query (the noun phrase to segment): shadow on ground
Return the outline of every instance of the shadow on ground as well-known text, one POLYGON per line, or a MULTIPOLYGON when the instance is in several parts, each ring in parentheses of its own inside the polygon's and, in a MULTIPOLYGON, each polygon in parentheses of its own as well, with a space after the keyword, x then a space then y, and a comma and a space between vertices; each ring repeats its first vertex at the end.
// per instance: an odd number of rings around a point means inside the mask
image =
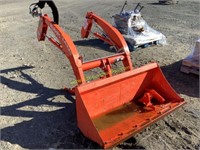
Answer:
POLYGON ((188 95, 186 96, 197 97, 198 99, 199 95, 199 77, 198 75, 190 74, 186 74, 180 71, 181 66, 182 64, 182 60, 181 60, 166 66, 161 67, 162 70, 166 78, 171 85, 175 90, 178 93, 188 95))
MULTIPOLYGON (((24 92, 32 94, 37 94, 36 98, 31 99, 27 99, 26 101, 12 105, 3 107, 1 109, 1 116, 18 117, 28 117, 33 118, 28 121, 24 121, 13 126, 6 127, 1 130, 1 140, 9 142, 13 144, 17 144, 24 148, 31 149, 59 148, 66 149, 71 149, 100 148, 98 145, 85 138, 77 127, 76 122, 76 113, 75 102, 74 97, 59 89, 53 89, 46 87, 39 83, 30 76, 22 71, 23 67, 19 67, 22 77, 31 83, 31 84, 24 83, 12 80, 1 75, 1 84, 5 85, 9 88, 13 90, 24 92), (53 106, 61 108, 54 111, 46 111, 42 112, 34 111, 28 111, 22 110, 19 108, 32 106, 36 107, 43 106, 53 106), (54 102, 53 98, 59 95, 63 95, 71 102, 66 103, 58 102, 54 102)), ((185 94, 192 97, 199 97, 199 77, 191 74, 188 75, 180 72, 181 61, 180 61, 173 64, 166 66, 161 67, 161 68, 167 79, 175 90, 179 93, 185 94)), ((145 148, 137 144, 136 139, 132 137, 125 142, 119 145, 119 148, 125 148, 134 149, 138 148, 142 149, 145 148)), ((11 71, 16 71, 16 69, 7 69, 6 71, 2 69, 1 73, 5 73, 11 71)), ((23 68, 25 69, 30 69, 32 68, 23 68)))
POLYGON ((23 118, 24 117, 28 117, 33 118, 28 121, 24 121, 13 126, 6 127, 1 130, 1 140, 9 142, 13 144, 17 144, 24 148, 31 149, 59 148, 65 149, 84 148, 99 148, 99 146, 84 137, 79 130, 76 125, 76 114, 75 101, 73 97, 64 91, 57 89, 53 89, 46 87, 39 83, 30 76, 26 74, 21 70, 26 69, 31 69, 28 67, 17 67, 19 68, 3 70, 0 72, 3 73, 19 70, 21 71, 21 76, 25 79, 31 83, 28 84, 12 80, 1 76, 1 84, 5 85, 9 88, 13 90, 24 92, 32 94, 38 94, 35 98, 31 99, 27 99, 26 101, 9 106, 1 107, 1 115, 4 116, 23 118), (43 106, 50 106, 59 107, 59 109, 54 111, 44 111, 44 112, 32 110, 33 111, 22 110, 19 108, 26 107, 38 107, 43 106), (59 95, 63 95, 71 102, 69 103, 54 102, 53 98, 59 95))
POLYGON ((98 49, 106 51, 115 53, 116 51, 115 49, 110 47, 109 45, 98 39, 90 39, 86 40, 80 40, 74 41, 74 44, 79 46, 83 46, 88 47, 86 46, 93 47, 94 47, 98 49))
POLYGON ((154 5, 171 5, 173 4, 161 3, 157 2, 159 3, 149 3, 147 4, 154 5))
MULTIPOLYGON (((31 69, 31 67, 16 67, 18 68, 11 69, 1 70, 1 73, 7 73, 13 71, 20 71, 23 78, 30 82, 30 84, 28 84, 12 80, 1 75, 1 84, 5 85, 9 88, 13 90, 24 92, 32 94, 38 94, 35 98, 31 99, 27 99, 26 101, 12 105, 3 107, 1 109, 1 115, 3 116, 23 118, 24 117, 33 118, 28 121, 24 121, 13 126, 6 127, 1 130, 1 140, 4 141, 9 142, 12 144, 17 144, 23 148, 32 149, 60 148, 63 149, 95 149, 100 148, 97 144, 84 137, 80 131, 77 127, 76 116, 75 99, 69 94, 62 90, 58 89, 53 89, 46 87, 39 83, 30 76, 21 71, 27 69, 31 69), (34 110, 30 111, 21 110, 20 108, 33 106, 38 107, 45 106, 58 107, 61 109, 54 111, 50 111, 39 112, 34 110), (70 103, 53 102, 53 98, 59 95, 64 95, 70 103)), ((133 137, 131 141, 132 147, 123 144, 118 147, 124 148, 142 148, 144 147, 135 145, 136 141, 133 137), (135 141, 134 144, 132 141, 135 141)))

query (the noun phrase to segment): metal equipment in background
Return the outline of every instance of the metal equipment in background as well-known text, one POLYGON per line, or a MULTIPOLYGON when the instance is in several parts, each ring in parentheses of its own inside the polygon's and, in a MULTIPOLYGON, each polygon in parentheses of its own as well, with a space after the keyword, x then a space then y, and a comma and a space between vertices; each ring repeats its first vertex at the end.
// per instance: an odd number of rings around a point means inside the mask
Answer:
POLYGON ((120 32, 124 37, 128 45, 130 50, 132 51, 139 47, 143 47, 144 48, 149 46, 150 45, 154 44, 159 45, 157 44, 165 45, 166 43, 166 37, 161 33, 151 28, 146 22, 143 18, 141 14, 141 10, 145 7, 138 3, 137 5, 133 10, 125 11, 124 8, 127 4, 127 2, 126 0, 122 8, 122 9, 119 14, 114 14, 116 15, 112 16, 114 21, 114 25, 120 32))

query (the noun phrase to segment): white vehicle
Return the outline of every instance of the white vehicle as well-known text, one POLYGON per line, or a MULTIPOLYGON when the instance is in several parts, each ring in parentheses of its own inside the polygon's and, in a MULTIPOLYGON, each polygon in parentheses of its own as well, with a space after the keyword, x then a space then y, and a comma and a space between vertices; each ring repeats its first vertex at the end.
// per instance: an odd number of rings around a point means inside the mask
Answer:
POLYGON ((120 13, 113 16, 114 21, 114 25, 123 35, 128 45, 130 50, 134 50, 138 47, 147 47, 152 44, 159 44, 163 45, 166 44, 166 37, 161 33, 151 28, 142 17, 140 11, 144 8, 142 7, 139 2, 138 4, 134 10, 126 11, 123 10, 125 5, 127 5, 126 1, 120 13))

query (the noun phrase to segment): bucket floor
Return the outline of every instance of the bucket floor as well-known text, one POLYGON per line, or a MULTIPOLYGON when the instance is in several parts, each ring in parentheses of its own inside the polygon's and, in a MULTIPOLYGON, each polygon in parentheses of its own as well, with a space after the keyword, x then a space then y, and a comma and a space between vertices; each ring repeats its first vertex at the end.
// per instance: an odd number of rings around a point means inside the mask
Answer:
POLYGON ((127 139, 141 130, 167 114, 172 111, 180 105, 183 105, 180 102, 170 103, 155 105, 155 110, 148 110, 143 107, 140 106, 133 102, 127 103, 120 107, 115 109, 111 112, 109 112, 98 117, 94 119, 93 118, 93 123, 98 131, 100 136, 103 140, 105 144, 109 144, 113 146, 114 143, 117 144, 127 139))
POLYGON ((126 104, 116 109, 115 109, 111 112, 105 114, 94 119, 93 122, 98 131, 101 131, 105 129, 109 128, 118 123, 123 122, 121 121, 125 120, 130 117, 133 117, 134 113, 139 111, 143 108, 139 106, 134 103, 129 103, 127 104, 126 104))

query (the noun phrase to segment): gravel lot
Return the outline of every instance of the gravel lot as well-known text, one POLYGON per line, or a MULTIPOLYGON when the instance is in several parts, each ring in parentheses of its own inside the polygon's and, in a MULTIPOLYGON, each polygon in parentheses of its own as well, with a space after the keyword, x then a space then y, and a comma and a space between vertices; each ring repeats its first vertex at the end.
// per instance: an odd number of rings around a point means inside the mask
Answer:
MULTIPOLYGON (((1 81, 0 86, 0 103, 1 109, 0 124, 1 134, 0 149, 4 150, 23 149, 47 149, 51 148, 62 149, 74 148, 79 149, 95 149, 100 147, 83 136, 76 125, 76 120, 75 97, 72 96, 61 90, 64 86, 68 86, 75 79, 69 62, 65 57, 57 48, 47 41, 43 42, 38 42, 36 36, 36 31, 38 23, 38 18, 32 18, 28 13, 28 6, 35 1, 29 0, 10 0, 6 1, 0 0, 0 69, 0 77, 1 81)), ((133 65, 138 67, 146 64, 152 61, 157 61, 168 81, 180 96, 184 98, 187 104, 163 119, 155 123, 138 134, 113 149, 119 149, 123 148, 136 149, 158 150, 165 149, 169 150, 180 149, 200 149, 200 112, 199 89, 199 77, 192 74, 185 74, 180 72, 181 62, 184 58, 190 54, 195 42, 200 37, 200 2, 197 0, 182 0, 176 5, 161 5, 157 4, 157 0, 138 0, 134 1, 128 0, 128 9, 133 8, 140 1, 145 7, 142 11, 143 16, 149 25, 155 29, 163 33, 167 38, 168 45, 164 46, 154 46, 143 49, 139 49, 131 53, 133 65)), ((80 29, 84 21, 84 18, 87 11, 92 11, 112 24, 111 16, 120 11, 124 1, 122 0, 86 0, 82 1, 74 0, 57 0, 56 2, 60 15, 60 25, 72 38, 79 52, 84 57, 84 61, 112 54, 114 53, 107 45, 98 40, 92 39, 81 39, 80 34, 80 29)), ((51 16, 49 7, 45 7, 44 12, 51 16)))

